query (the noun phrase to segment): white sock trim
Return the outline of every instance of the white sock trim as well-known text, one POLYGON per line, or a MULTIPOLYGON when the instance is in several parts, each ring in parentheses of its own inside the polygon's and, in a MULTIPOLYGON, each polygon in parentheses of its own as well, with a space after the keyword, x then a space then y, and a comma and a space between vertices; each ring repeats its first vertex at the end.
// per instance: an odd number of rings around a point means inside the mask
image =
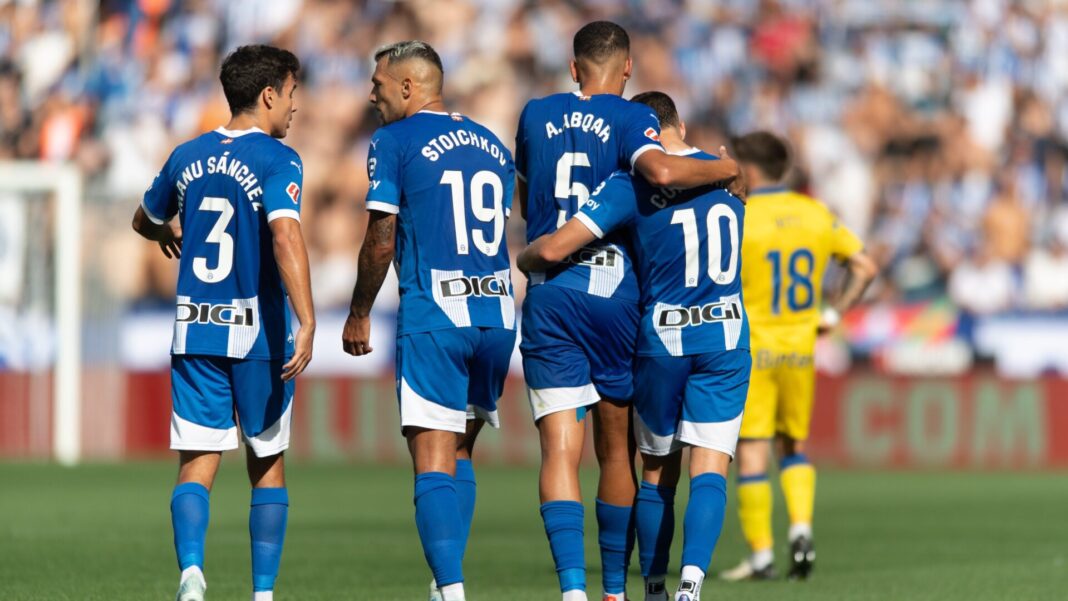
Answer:
POLYGON ((252 601, 273 601, 273 591, 254 591, 253 594, 252 601))
POLYGON ((774 557, 773 550, 771 549, 762 550, 753 552, 749 560, 751 567, 755 570, 760 570, 773 563, 774 557))
POLYGON ((187 568, 182 571, 180 578, 180 582, 184 582, 191 577, 198 577, 202 580, 205 580, 203 573, 200 567, 195 565, 187 568))
POLYGON ((465 596, 463 582, 459 582, 440 587, 440 590, 443 601, 465 601, 465 596))
POLYGON ((682 567, 680 579, 684 581, 688 580, 697 583, 699 587, 702 583, 705 576, 705 571, 696 566, 692 565, 687 565, 682 567))
POLYGON ((813 534, 812 529, 812 525, 808 523, 797 523, 790 526, 788 534, 788 539, 791 543, 803 536, 807 538, 811 539, 813 534))
POLYGON ((588 601, 587 597, 586 592, 580 589, 573 589, 562 593, 562 601, 588 601))

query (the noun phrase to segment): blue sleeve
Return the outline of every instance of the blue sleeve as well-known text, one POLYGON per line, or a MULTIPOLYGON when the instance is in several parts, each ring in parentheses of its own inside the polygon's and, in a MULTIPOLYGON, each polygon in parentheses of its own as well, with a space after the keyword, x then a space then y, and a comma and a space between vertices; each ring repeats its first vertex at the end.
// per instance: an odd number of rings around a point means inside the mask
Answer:
POLYGON ((627 112, 627 117, 623 124, 625 128, 621 139, 620 158, 621 164, 628 165, 631 170, 640 155, 647 151, 655 149, 663 150, 660 140, 660 125, 655 113, 650 107, 639 103, 631 103, 631 110, 627 112))
POLYGON ((172 152, 162 168, 153 181, 150 187, 143 196, 142 207, 149 220, 158 225, 165 223, 174 217, 178 210, 176 188, 171 174, 176 152, 172 152))
POLYGON ((517 128, 515 150, 515 157, 514 170, 519 179, 526 182, 527 168, 527 153, 526 146, 528 141, 525 129, 525 125, 527 120, 527 112, 530 105, 529 102, 521 112, 517 128))
POLYGON ((597 188, 575 216, 579 220, 599 238, 630 223, 637 213, 637 203, 631 177, 623 171, 616 171, 597 188))
POLYGON ((401 178, 402 151, 399 143, 393 135, 383 128, 376 131, 371 140, 367 163, 369 185, 365 208, 392 214, 399 213, 401 178))
POLYGON ((296 152, 290 151, 275 162, 264 184, 263 205, 269 222, 275 219, 285 217, 300 221, 300 213, 302 198, 302 162, 296 152))

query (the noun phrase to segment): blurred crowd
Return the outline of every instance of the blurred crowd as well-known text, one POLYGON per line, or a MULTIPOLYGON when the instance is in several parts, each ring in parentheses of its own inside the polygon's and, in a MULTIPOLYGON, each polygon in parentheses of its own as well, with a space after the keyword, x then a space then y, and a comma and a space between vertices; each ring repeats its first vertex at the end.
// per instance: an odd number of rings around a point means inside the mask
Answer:
MULTIPOLYGON (((128 217, 174 144, 225 123, 229 114, 216 75, 222 56, 238 45, 265 41, 294 50, 305 66, 297 113, 286 141, 302 155, 306 167, 303 221, 312 256, 316 303, 323 308, 347 306, 362 234, 367 141, 377 123, 367 101, 373 50, 383 44, 412 37, 429 41, 446 64, 446 104, 479 120, 511 145, 519 112, 527 99, 574 88, 567 70, 573 32, 590 19, 611 18, 631 31, 635 73, 626 93, 659 88, 676 98, 692 144, 713 150, 736 134, 763 128, 788 136, 797 158, 792 184, 822 199, 863 236, 884 270, 872 298, 889 304, 947 297, 971 314, 1068 309, 1068 0, 553 0, 240 0, 0 0, 0 157, 75 161, 86 173, 90 202, 86 226, 96 246, 86 259, 107 267, 121 258, 131 269, 99 269, 104 286, 119 302, 168 304, 173 300, 173 266, 128 231, 128 217)), ((524 244, 523 228, 516 218, 509 231, 513 253, 524 244)))

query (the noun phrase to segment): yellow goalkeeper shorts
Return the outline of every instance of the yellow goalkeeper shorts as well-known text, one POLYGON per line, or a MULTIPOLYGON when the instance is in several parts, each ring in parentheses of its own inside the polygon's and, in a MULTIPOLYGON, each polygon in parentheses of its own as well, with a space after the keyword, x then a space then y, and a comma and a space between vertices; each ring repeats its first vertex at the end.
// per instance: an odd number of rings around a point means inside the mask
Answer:
POLYGON ((741 426, 740 438, 769 439, 780 433, 796 440, 806 440, 808 436, 814 400, 815 374, 813 356, 814 340, 810 344, 807 339, 787 346, 797 350, 783 350, 783 345, 761 345, 758 336, 754 336, 751 350, 753 358, 748 395, 741 426))

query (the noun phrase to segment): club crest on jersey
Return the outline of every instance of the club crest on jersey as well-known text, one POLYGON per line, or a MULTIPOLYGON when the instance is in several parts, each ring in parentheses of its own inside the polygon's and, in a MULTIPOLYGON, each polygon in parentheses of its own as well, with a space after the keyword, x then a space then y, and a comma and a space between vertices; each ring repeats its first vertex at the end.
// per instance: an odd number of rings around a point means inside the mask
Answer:
POLYGON ((462 276, 453 278, 443 279, 439 282, 441 298, 446 299, 460 297, 502 297, 508 295, 508 284, 505 279, 494 275, 486 276, 462 276))
POLYGON ((724 321, 742 319, 742 310, 740 304, 736 301, 722 301, 705 304, 701 306, 666 308, 662 309, 653 317, 658 328, 680 328, 724 321))
POLYGON ((225 304, 193 303, 178 303, 176 321, 180 323, 196 323, 203 324, 247 326, 254 325, 255 321, 255 314, 252 307, 244 307, 243 310, 235 305, 225 304))
POLYGON ((286 191, 287 195, 289 196, 294 204, 299 204, 300 192, 300 186, 294 182, 292 182, 287 186, 286 191))
POLYGON ((644 135, 648 138, 656 142, 660 141, 658 132, 654 128, 650 127, 644 131, 644 135))

